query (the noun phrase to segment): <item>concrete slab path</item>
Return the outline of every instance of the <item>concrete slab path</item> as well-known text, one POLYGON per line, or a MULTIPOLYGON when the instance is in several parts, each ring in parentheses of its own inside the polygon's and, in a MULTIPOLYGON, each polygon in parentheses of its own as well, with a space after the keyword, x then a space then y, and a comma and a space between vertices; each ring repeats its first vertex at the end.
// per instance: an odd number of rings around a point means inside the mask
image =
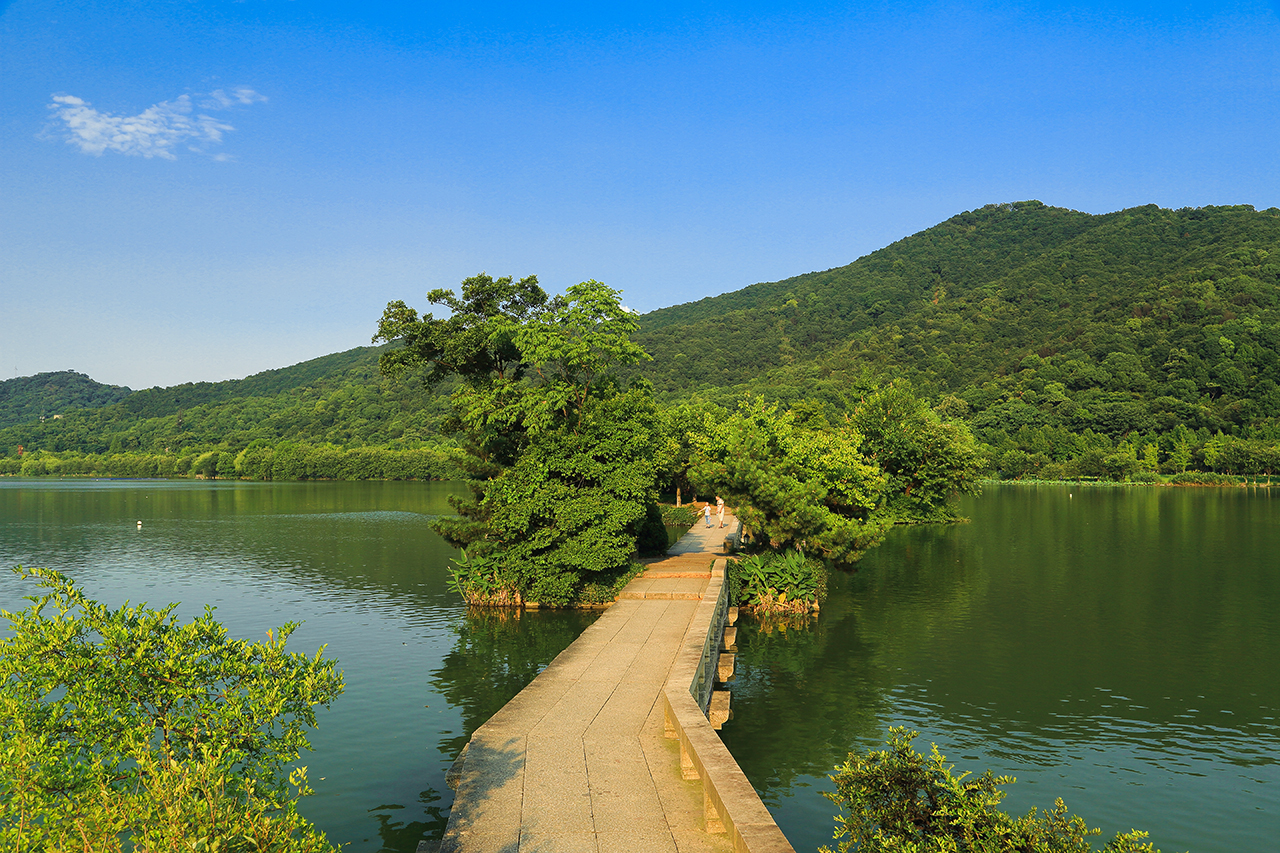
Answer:
POLYGON ((678 742, 664 737, 662 690, 728 530, 737 528, 736 519, 726 513, 726 529, 719 529, 713 513, 711 529, 700 520, 671 550, 672 557, 649 566, 644 575, 632 581, 615 603, 529 685, 472 736, 463 762, 455 801, 440 850, 449 853, 612 853, 719 853, 733 849, 729 837, 705 831, 702 783, 682 778, 678 742))

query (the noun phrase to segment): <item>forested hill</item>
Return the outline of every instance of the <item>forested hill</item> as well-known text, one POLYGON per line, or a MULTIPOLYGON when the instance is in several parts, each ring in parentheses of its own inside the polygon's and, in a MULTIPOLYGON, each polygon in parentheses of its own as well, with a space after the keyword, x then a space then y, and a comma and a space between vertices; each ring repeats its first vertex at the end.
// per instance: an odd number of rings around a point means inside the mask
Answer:
MULTIPOLYGON (((1213 464, 1206 444, 1215 433, 1261 441, 1277 458, 1259 470, 1280 470, 1280 210, 1238 206, 1167 210, 1152 205, 1097 216, 1030 201, 989 206, 960 214, 837 269, 814 272, 643 315, 636 339, 654 358, 640 369, 667 403, 694 397, 731 406, 744 390, 840 416, 872 384, 903 376, 947 416, 967 419, 1005 476, 1100 474, 1125 477, 1140 458, 1146 469, 1213 464)), ((365 347, 231 382, 199 383, 134 392, 109 405, 86 403, 40 422, 52 409, 27 410, 25 423, 0 428, 0 458, 15 458, 19 447, 55 453, 188 453, 212 448, 233 455, 252 445, 288 443, 416 452, 449 444, 440 434, 448 387, 432 393, 413 380, 388 380, 377 373, 378 348, 365 347)))
POLYGON ((1153 205, 1093 216, 1029 201, 965 212, 840 268, 800 276, 645 315, 637 338, 655 358, 645 369, 659 391, 671 396, 744 384, 780 398, 837 393, 842 376, 869 366, 884 374, 906 376, 928 394, 955 394, 967 403, 978 429, 1054 425, 1078 432, 1089 428, 1116 437, 1135 431, 1168 430, 1180 424, 1229 432, 1260 424, 1280 412, 1280 210, 1256 211, 1249 206, 1165 210, 1153 205))
POLYGON ((142 418, 163 416, 194 407, 253 397, 269 397, 325 382, 330 382, 351 372, 376 366, 380 348, 359 347, 350 350, 313 359, 287 367, 264 371, 241 380, 189 383, 163 388, 157 387, 137 392, 123 405, 123 410, 142 418))
POLYGON ((286 440, 354 446, 379 445, 415 447, 437 439, 436 423, 442 412, 438 396, 414 382, 387 382, 378 373, 377 358, 384 348, 362 347, 241 379, 212 383, 195 383, 136 391, 114 405, 66 412, 61 419, 30 422, 0 430, 0 451, 13 452, 18 445, 48 450, 96 453, 134 451, 160 452, 182 448, 243 447, 259 439, 271 443, 286 440))
POLYGON ((101 384, 82 374, 69 370, 16 378, 0 382, 0 428, 60 415, 71 409, 96 408, 118 402, 133 392, 127 387, 101 384))

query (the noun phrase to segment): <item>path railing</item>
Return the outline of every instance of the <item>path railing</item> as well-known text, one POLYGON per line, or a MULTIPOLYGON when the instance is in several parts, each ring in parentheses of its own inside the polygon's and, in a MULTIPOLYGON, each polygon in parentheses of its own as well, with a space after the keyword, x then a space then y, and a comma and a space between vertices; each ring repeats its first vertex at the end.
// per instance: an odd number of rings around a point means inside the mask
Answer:
POLYGON ((690 629, 672 667, 663 692, 666 736, 679 740, 681 769, 684 779, 700 779, 704 794, 704 816, 707 832, 728 832, 735 850, 745 853, 795 853, 792 847, 719 737, 706 713, 712 699, 729 606, 724 574, 725 560, 717 560, 706 592, 691 622, 690 629))

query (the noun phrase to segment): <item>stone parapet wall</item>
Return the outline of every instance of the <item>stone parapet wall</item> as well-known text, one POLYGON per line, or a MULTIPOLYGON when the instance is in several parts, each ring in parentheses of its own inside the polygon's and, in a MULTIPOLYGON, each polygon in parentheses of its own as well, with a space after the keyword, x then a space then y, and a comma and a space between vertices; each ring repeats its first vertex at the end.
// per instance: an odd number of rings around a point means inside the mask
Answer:
POLYGON ((734 850, 740 853, 794 853, 794 850, 717 734, 706 712, 716 677, 729 603, 724 580, 724 561, 717 560, 706 592, 690 624, 663 691, 666 736, 679 740, 682 775, 688 779, 700 779, 703 789, 706 827, 709 832, 725 832, 730 836, 734 850))

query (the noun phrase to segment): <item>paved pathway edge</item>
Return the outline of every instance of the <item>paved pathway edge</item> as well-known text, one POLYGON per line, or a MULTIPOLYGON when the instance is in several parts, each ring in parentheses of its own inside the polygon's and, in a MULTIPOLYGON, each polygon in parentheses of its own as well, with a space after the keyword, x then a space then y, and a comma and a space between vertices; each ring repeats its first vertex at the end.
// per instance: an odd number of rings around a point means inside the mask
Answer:
POLYGON ((728 591, 724 581, 723 560, 719 560, 702 600, 696 610, 663 690, 663 702, 667 737, 679 740, 681 768, 685 778, 701 780, 704 796, 704 817, 708 830, 721 829, 730 835, 735 853, 795 853, 793 849, 735 760, 723 744, 695 696, 699 692, 700 668, 709 668, 704 677, 714 681, 715 664, 713 658, 720 650, 723 627, 722 613, 728 606, 728 591))

